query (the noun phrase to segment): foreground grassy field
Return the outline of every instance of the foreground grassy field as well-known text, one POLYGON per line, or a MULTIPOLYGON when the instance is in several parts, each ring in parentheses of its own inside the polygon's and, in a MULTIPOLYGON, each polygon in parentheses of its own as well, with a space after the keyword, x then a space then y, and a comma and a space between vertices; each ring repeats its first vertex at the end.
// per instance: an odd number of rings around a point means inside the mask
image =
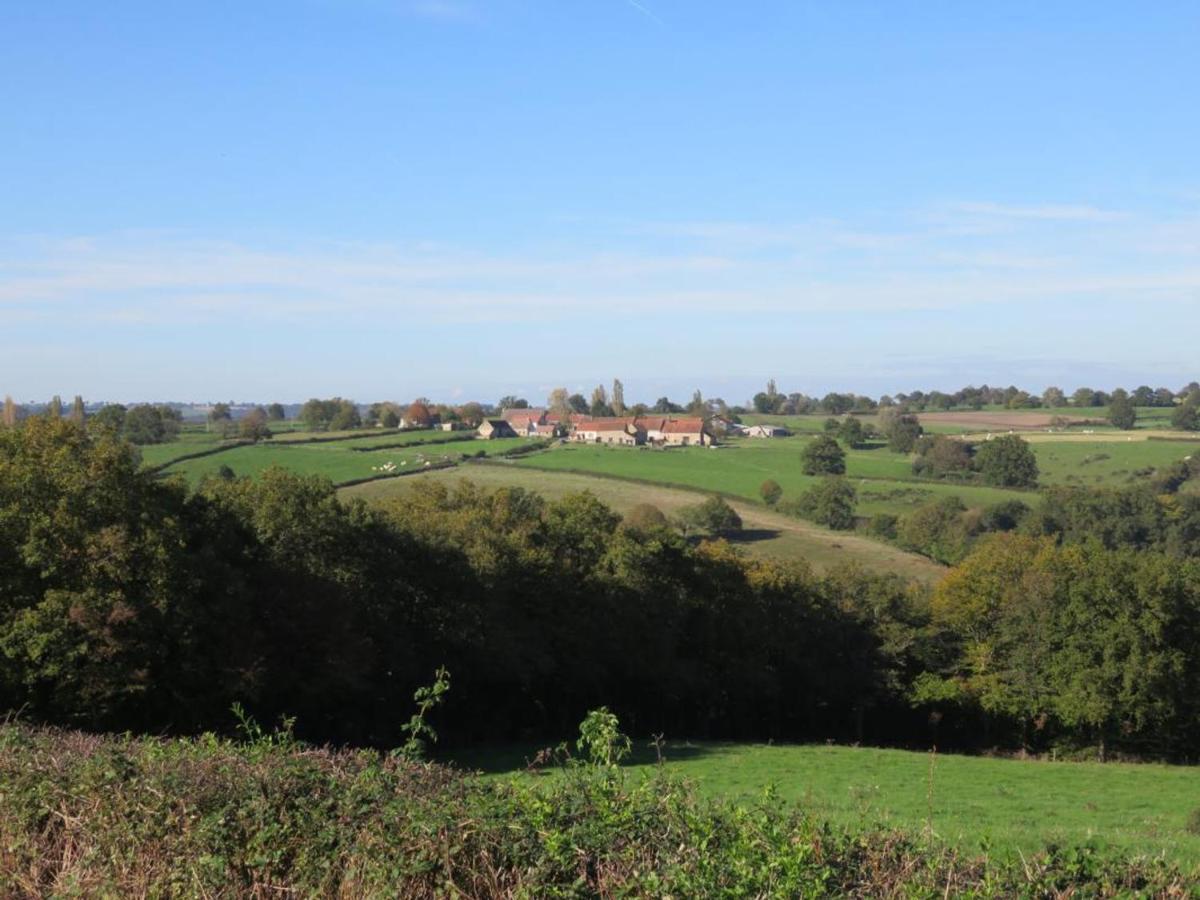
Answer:
MULTIPOLYGON (((850 562, 880 573, 893 573, 927 582, 937 581, 946 569, 924 557, 851 534, 833 532, 810 523, 777 514, 756 503, 734 501, 733 505, 743 519, 745 534, 736 542, 753 555, 786 559, 804 559, 819 571, 850 562)), ((703 499, 703 493, 586 475, 533 469, 509 463, 471 465, 404 478, 373 482, 341 489, 342 496, 358 496, 376 500, 402 496, 421 481, 434 480, 450 483, 468 479, 487 488, 520 487, 553 499, 587 490, 621 514, 640 503, 650 503, 670 515, 703 499)))
MULTIPOLYGON (((821 816, 812 797, 793 804, 778 796, 731 804, 706 797, 668 770, 645 777, 596 765, 582 765, 556 777, 478 778, 372 751, 319 749, 264 737, 247 746, 207 736, 198 740, 136 739, 3 726, 0 737, 0 893, 7 897, 663 897, 1049 898, 1194 896, 1195 870, 1171 864, 1188 856, 1168 835, 1146 849, 1167 859, 1135 855, 1142 842, 1115 845, 1134 852, 1106 851, 1084 843, 1017 853, 1020 844, 961 847, 937 835, 942 811, 935 796, 926 824, 907 833, 890 827, 866 802, 847 828, 821 816)), ((719 755, 711 745, 678 749, 719 755)), ((1053 797, 1062 805, 1079 798, 1053 797)), ((870 774, 869 762, 855 771, 870 774)))
MULTIPOLYGON (((1096 845, 1151 856, 1161 855, 1190 869, 1200 866, 1200 835, 1187 832, 1188 815, 1200 805, 1200 768, 1180 766, 1011 760, 853 747, 707 743, 670 743, 663 749, 668 769, 693 781, 702 795, 740 799, 759 796, 769 786, 813 815, 841 825, 859 827, 877 824, 915 832, 930 829, 936 837, 965 851, 986 851, 999 856, 1030 853, 1048 843, 1096 845)), ((503 748, 454 756, 459 765, 497 775, 522 771, 532 752, 527 748, 503 748)), ((632 765, 646 770, 656 764, 654 752, 641 743, 632 765)))

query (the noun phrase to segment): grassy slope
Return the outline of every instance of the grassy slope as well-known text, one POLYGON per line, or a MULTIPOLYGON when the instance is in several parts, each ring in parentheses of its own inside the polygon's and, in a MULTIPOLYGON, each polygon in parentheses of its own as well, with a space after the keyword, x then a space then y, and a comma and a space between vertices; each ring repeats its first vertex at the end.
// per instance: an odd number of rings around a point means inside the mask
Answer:
MULTIPOLYGON (((795 801, 822 818, 844 825, 884 824, 916 831, 926 827, 932 798, 932 829, 941 839, 969 851, 988 845, 1000 856, 1032 851, 1047 842, 1082 843, 1088 841, 1149 855, 1163 854, 1189 868, 1200 865, 1200 837, 1184 830, 1189 813, 1200 804, 1200 768, 1179 766, 1028 761, 920 753, 869 748, 701 743, 667 745, 667 764, 711 796, 747 797, 774 785, 784 799, 795 801)), ((521 770, 529 749, 501 748, 456 756, 460 764, 494 773, 521 770)), ((634 764, 653 766, 653 754, 641 749, 634 764)))
MULTIPOLYGON (((785 497, 797 495, 818 481, 802 473, 801 452, 809 437, 771 439, 733 439, 718 449, 680 448, 664 452, 589 445, 568 445, 522 460, 519 465, 535 468, 590 473, 637 479, 697 489, 716 490, 756 501, 760 484, 769 477, 783 486, 785 497)), ((1127 485, 1134 470, 1165 465, 1195 452, 1197 444, 1072 436, 1053 441, 1051 435, 1035 435, 1031 443, 1043 474, 1042 484, 1127 485)), ((957 495, 969 506, 987 506, 1013 497, 1035 503, 1037 494, 970 484, 916 480, 911 472, 912 457, 895 454, 878 445, 872 449, 852 450, 847 455, 847 474, 859 493, 858 513, 869 516, 879 512, 901 514, 940 496, 957 495)))
MULTIPOLYGON (((937 580, 946 571, 943 567, 921 556, 851 534, 839 533, 769 511, 759 504, 734 502, 734 507, 742 517, 746 532, 740 544, 750 553, 767 557, 805 559, 819 571, 841 563, 855 562, 873 571, 893 573, 928 582, 937 580)), ((343 496, 363 496, 369 499, 401 496, 419 480, 458 481, 465 478, 490 488, 513 486, 535 491, 551 499, 587 490, 619 512, 625 512, 638 503, 651 503, 668 514, 702 499, 696 492, 570 473, 536 470, 512 464, 476 465, 434 472, 412 478, 375 482, 342 489, 343 496)))
MULTIPOLYGON (((761 483, 770 477, 783 487, 784 497, 795 496, 820 481, 802 473, 801 451, 807 439, 798 437, 782 439, 743 439, 730 442, 715 450, 706 448, 679 448, 668 451, 643 450, 589 445, 568 445, 522 460, 519 465, 547 469, 572 470, 639 479, 703 490, 715 490, 757 501, 761 483)), ((859 492, 859 514, 868 515, 883 512, 901 513, 932 498, 953 494, 960 496, 970 505, 987 505, 1012 497, 1012 493, 992 488, 912 481, 910 460, 882 449, 852 451, 847 458, 847 475, 859 492)))
POLYGON ((354 441, 291 445, 271 442, 250 446, 242 446, 212 456, 182 461, 163 470, 166 475, 181 475, 192 483, 217 472, 221 466, 228 466, 239 476, 256 475, 272 465, 281 466, 301 474, 326 476, 336 483, 377 475, 372 469, 392 461, 403 471, 422 466, 426 460, 436 464, 446 459, 457 460, 462 453, 483 450, 495 454, 528 442, 524 439, 503 439, 487 442, 464 442, 426 447, 417 446, 361 452, 353 450, 362 442, 354 441))

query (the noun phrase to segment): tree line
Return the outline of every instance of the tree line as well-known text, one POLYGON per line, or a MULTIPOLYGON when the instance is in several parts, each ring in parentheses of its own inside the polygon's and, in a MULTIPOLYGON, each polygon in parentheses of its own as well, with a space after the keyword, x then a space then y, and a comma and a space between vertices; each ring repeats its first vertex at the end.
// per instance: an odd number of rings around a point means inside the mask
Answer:
MULTIPOLYGON (((437 724, 448 742, 531 738, 563 734, 589 709, 608 704, 636 732, 700 737, 867 740, 885 743, 926 743, 936 718, 939 742, 963 746, 1085 744, 1185 756, 1198 736, 1200 692, 1195 635, 1200 627, 1200 578, 1194 549, 1119 524, 1115 510, 1089 512, 1066 500, 1023 518, 1058 523, 1059 533, 1023 529, 978 541, 957 571, 932 593, 902 580, 844 569, 819 577, 802 565, 748 559, 725 543, 683 535, 646 512, 626 520, 587 493, 549 502, 528 491, 426 483, 381 507, 341 501, 328 481, 272 470, 257 479, 213 479, 194 489, 144 473, 130 444, 63 419, 35 418, 0 434, 0 705, 34 719, 99 728, 186 732, 230 725, 229 705, 239 701, 263 722, 294 715, 300 732, 313 739, 395 746, 412 693, 440 665, 453 672, 455 689, 437 724), (1040 643, 1031 649, 1021 636, 1035 622, 1040 643)), ((694 513, 714 528, 734 525, 716 503, 694 513)))

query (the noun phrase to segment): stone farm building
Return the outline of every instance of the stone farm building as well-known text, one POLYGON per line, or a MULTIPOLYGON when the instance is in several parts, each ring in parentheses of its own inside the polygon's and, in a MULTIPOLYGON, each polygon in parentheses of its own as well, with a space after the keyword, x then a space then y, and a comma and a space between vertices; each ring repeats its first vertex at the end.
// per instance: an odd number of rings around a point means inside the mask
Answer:
POLYGON ((490 439, 510 437, 518 437, 517 433, 505 419, 484 419, 478 430, 478 436, 485 439, 490 439))
POLYGON ((785 437, 790 436, 791 432, 787 429, 783 427, 766 424, 760 424, 747 427, 741 429, 741 433, 746 436, 751 437, 767 438, 774 437, 785 437))
POLYGON ((532 436, 547 438, 561 437, 577 443, 596 443, 629 446, 649 445, 660 446, 711 446, 714 442, 713 431, 702 417, 675 418, 670 416, 654 415, 615 417, 595 417, 578 414, 562 415, 540 408, 504 409, 499 418, 489 418, 479 428, 479 436, 485 438, 532 436))
POLYGON ((514 433, 521 436, 532 436, 537 434, 537 427, 547 425, 547 411, 543 408, 511 408, 502 410, 500 418, 507 423, 514 433))

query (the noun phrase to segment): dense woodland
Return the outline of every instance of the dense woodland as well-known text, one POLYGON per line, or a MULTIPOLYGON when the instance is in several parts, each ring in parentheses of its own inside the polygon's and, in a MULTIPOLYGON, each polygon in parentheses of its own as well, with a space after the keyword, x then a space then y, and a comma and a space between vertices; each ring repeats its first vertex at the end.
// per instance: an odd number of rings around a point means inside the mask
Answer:
MULTIPOLYGON (((33 417, 0 435, 0 705, 31 720, 107 729, 190 732, 231 727, 230 705, 240 701, 263 722, 294 715, 298 733, 311 739, 388 746, 398 743, 414 689, 442 665, 454 674, 453 697, 438 714, 444 742, 548 738, 570 732, 586 710, 607 703, 633 733, 704 737, 861 740, 912 745, 1113 750, 1188 759, 1200 737, 1200 518, 1191 502, 1145 492, 1051 491, 1038 511, 1014 517, 1012 529, 972 536, 959 565, 935 590, 847 569, 819 578, 802 565, 749 560, 723 541, 682 535, 648 515, 624 520, 587 493, 551 503, 519 489, 493 491, 428 484, 381 508, 339 501, 329 483, 274 470, 257 479, 211 479, 194 491, 144 471, 131 445, 103 429, 88 430, 69 418, 33 417)), ((962 525, 960 509, 944 520, 962 525)))

